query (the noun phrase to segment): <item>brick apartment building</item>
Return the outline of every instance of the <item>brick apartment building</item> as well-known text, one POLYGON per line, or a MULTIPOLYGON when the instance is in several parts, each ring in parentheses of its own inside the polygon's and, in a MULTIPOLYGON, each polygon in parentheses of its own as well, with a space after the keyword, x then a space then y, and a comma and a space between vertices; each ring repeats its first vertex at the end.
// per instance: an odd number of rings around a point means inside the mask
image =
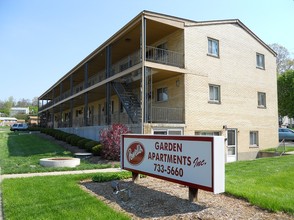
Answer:
POLYGON ((276 53, 239 20, 222 20, 198 22, 180 18, 147 11, 143 11, 118 31, 84 59, 39 97, 39 114, 41 126, 58 128, 68 132, 95 139, 99 138, 99 130, 110 124, 117 123, 127 124, 134 133, 178 135, 221 135, 226 137, 226 161, 253 159, 260 149, 278 146, 278 122, 276 72, 276 53))

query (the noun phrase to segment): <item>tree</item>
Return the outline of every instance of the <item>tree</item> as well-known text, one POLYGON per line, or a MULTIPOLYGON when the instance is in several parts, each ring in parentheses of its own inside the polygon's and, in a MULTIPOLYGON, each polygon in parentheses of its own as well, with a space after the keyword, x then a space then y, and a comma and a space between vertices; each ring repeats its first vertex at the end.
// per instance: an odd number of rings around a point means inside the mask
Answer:
POLYGON ((2 115, 9 116, 10 114, 10 110, 12 106, 13 108, 14 104, 14 98, 12 96, 8 98, 9 99, 3 102, 1 100, 0 112, 4 114, 2 115))
POLYGON ((284 47, 280 45, 275 43, 275 44, 268 45, 277 53, 276 61, 277 67, 277 71, 279 74, 283 73, 288 70, 294 69, 294 59, 291 59, 289 51, 284 47))
POLYGON ((17 102, 17 106, 20 107, 29 107, 31 105, 31 101, 28 99, 23 99, 25 98, 22 99, 17 102))
POLYGON ((278 104, 279 114, 282 116, 288 116, 289 118, 293 118, 294 116, 294 70, 287 70, 285 73, 278 76, 278 104))
POLYGON ((32 106, 38 106, 38 97, 34 97, 32 100, 32 106))

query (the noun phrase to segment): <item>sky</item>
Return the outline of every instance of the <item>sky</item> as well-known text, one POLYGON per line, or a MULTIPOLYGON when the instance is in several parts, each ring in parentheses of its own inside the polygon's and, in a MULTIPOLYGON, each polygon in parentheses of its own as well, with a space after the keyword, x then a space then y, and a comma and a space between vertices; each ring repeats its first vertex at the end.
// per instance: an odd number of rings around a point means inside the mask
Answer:
POLYGON ((294 56, 294 0, 168 0, 59 0, 0 0, 0 100, 5 101, 12 96, 16 102, 22 99, 32 99, 41 95, 82 60, 141 12, 146 10, 196 21, 231 19, 238 19, 267 44, 277 43, 283 46, 294 56))

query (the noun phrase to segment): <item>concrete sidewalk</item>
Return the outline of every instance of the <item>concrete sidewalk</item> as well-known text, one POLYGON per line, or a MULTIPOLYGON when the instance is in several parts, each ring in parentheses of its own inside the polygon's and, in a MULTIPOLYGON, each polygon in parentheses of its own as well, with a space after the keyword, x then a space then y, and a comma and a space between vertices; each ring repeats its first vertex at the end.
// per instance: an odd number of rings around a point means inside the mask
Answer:
POLYGON ((79 174, 96 173, 115 172, 120 172, 124 171, 120 168, 108 168, 104 169, 99 169, 85 170, 67 171, 58 171, 52 172, 34 173, 16 174, 9 174, 1 175, 0 178, 0 183, 2 179, 16 178, 22 178, 38 176, 53 176, 60 175, 79 174))

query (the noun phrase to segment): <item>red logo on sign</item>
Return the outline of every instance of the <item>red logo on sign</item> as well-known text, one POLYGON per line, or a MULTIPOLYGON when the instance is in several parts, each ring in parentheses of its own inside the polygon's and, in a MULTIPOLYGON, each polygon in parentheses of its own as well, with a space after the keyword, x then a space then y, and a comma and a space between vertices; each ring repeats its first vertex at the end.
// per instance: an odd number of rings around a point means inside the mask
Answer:
POLYGON ((141 163, 142 162, 144 158, 145 152, 144 146, 139 142, 133 142, 128 148, 126 154, 127 159, 129 163, 133 165, 137 165, 141 163))

